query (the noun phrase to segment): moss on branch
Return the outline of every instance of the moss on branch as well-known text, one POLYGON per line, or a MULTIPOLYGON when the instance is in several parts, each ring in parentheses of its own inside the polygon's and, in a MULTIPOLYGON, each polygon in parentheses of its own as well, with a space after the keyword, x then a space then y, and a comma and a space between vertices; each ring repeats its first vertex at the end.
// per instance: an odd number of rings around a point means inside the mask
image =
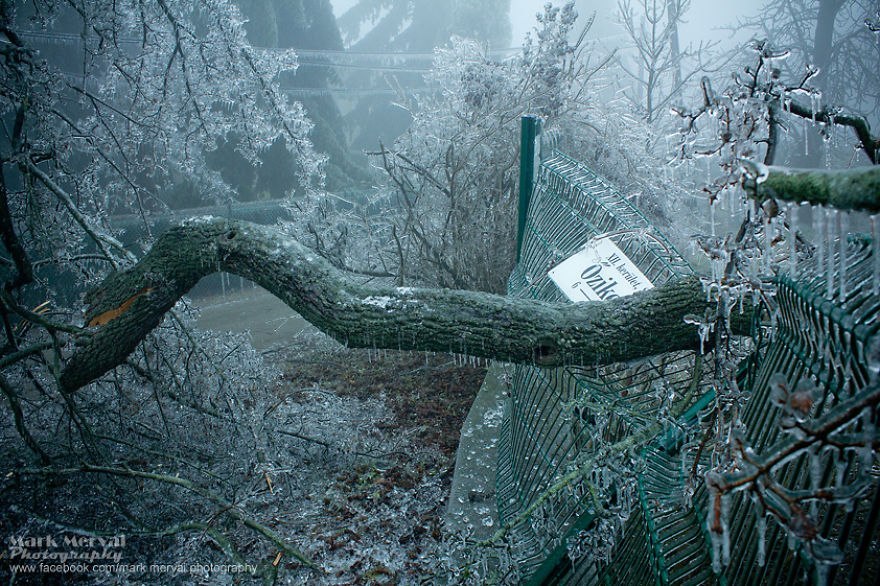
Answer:
POLYGON ((781 167, 768 167, 769 171, 762 182, 749 181, 751 190, 760 201, 772 198, 777 200, 828 206, 842 210, 863 211, 871 213, 880 213, 880 166, 842 170, 800 170, 781 167))

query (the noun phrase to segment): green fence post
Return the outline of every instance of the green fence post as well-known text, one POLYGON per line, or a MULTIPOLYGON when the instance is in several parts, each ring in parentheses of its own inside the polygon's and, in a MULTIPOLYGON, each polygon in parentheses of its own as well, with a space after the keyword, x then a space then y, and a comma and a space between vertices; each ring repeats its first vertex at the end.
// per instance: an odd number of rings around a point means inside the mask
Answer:
POLYGON ((537 153, 536 142, 541 130, 541 122, 536 116, 523 116, 521 120, 521 140, 520 163, 519 191, 517 246, 517 262, 519 262, 524 235, 529 204, 534 183, 537 153))

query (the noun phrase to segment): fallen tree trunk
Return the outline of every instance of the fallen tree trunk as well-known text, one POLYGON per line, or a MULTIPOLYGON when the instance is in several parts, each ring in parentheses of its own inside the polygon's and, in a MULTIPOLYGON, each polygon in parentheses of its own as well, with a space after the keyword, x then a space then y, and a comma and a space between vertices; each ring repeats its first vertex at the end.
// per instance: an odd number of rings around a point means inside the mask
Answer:
POLYGON ((87 298, 87 333, 79 338, 59 377, 63 389, 72 392, 122 363, 142 339, 161 322, 165 313, 204 276, 221 270, 252 280, 274 294, 315 326, 347 346, 460 353, 512 362, 552 366, 575 363, 592 365, 624 361, 669 351, 699 347, 696 327, 683 323, 684 314, 703 315, 709 303, 697 278, 690 278, 629 297, 598 303, 556 304, 469 291, 375 286, 360 284, 294 240, 273 229, 239 221, 203 218, 184 223, 161 236, 146 256, 130 269, 109 275, 87 298))

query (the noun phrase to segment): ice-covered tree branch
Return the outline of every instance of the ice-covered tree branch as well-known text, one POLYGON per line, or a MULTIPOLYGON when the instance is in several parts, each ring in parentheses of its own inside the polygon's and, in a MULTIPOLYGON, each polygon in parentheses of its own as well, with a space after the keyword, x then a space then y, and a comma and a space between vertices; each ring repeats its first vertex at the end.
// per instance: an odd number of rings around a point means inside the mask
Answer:
POLYGON ((763 168, 763 173, 750 173, 753 177, 762 175, 763 179, 759 184, 754 178, 746 179, 746 187, 760 200, 773 199, 827 206, 842 210, 864 211, 871 213, 880 212, 880 166, 868 167, 845 170, 800 170, 771 166, 763 168))
POLYGON ((817 110, 803 106, 795 100, 791 100, 785 109, 791 114, 823 124, 847 126, 852 128, 860 142, 859 146, 873 164, 880 162, 880 138, 873 136, 868 121, 863 117, 855 115, 845 114, 837 110, 821 109, 817 110))
POLYGON ((687 314, 703 314, 708 303, 698 279, 687 279, 624 299, 574 305, 539 302, 470 291, 439 289, 399 288, 361 284, 297 242, 272 229, 238 221, 205 218, 192 221, 166 232, 135 267, 109 276, 89 297, 86 318, 90 333, 78 338, 76 349, 67 361, 61 376, 61 386, 72 392, 122 363, 144 337, 161 322, 163 315, 202 277, 221 270, 245 277, 263 286, 320 329, 348 346, 452 352, 516 362, 553 366, 569 363, 592 364, 614 362, 699 346, 696 330, 682 319, 687 314))
POLYGON ((316 565, 304 555, 292 547, 279 535, 271 529, 248 516, 234 503, 211 491, 205 489, 187 479, 176 476, 126 468, 100 466, 84 463, 77 468, 55 469, 51 468, 27 469, 19 471, 20 475, 65 476, 82 473, 102 474, 118 477, 158 482, 172 485, 193 493, 215 504, 222 513, 241 523, 251 530, 267 539, 282 551, 310 568, 317 569, 316 565))

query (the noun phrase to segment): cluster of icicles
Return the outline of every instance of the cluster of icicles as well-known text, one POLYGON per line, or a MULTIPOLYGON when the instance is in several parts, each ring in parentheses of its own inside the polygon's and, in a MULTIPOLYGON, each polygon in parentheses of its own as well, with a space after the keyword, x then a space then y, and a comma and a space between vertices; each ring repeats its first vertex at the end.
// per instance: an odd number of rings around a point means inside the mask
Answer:
MULTIPOLYGON (((686 317, 686 321, 697 326, 701 340, 705 345, 716 326, 718 316, 728 320, 732 309, 739 306, 741 312, 744 298, 751 296, 753 303, 759 303, 761 295, 773 297, 774 288, 770 281, 773 276, 782 276, 792 282, 808 283, 814 291, 841 306, 870 292, 872 298, 880 293, 880 221, 877 216, 855 220, 854 214, 836 209, 792 203, 770 211, 754 202, 742 201, 722 206, 745 211, 749 205, 755 238, 732 245, 730 237, 721 237, 715 234, 715 205, 710 204, 711 237, 706 237, 699 243, 711 263, 711 276, 702 280, 708 299, 718 301, 718 313, 686 317), (854 274, 856 239, 870 247, 869 269, 862 265, 854 274), (740 278, 730 278, 730 263, 736 254, 740 278), (858 221, 859 236, 851 235, 851 225, 858 221)), ((713 491, 711 477, 718 472, 709 472, 707 478, 713 511, 707 516, 707 525, 714 516, 716 527, 707 526, 711 542, 713 570, 719 574, 730 559, 729 515, 732 495, 730 491, 713 491)), ((815 565, 817 584, 827 584, 829 569, 842 561, 842 554, 836 544, 822 538, 799 540, 797 536, 797 514, 787 523, 788 545, 793 550, 801 540, 815 565)), ((829 488, 822 483, 822 470, 829 461, 833 464, 833 490, 841 490, 847 481, 845 470, 846 458, 826 445, 808 451, 811 490, 817 492, 829 488)), ((867 410, 844 427, 852 429, 860 427, 866 441, 859 451, 862 472, 870 471, 873 460, 874 427, 872 409, 867 410)), ((752 489, 756 514, 757 564, 763 567, 766 557, 766 537, 768 513, 752 489)), ((803 519, 816 518, 818 501, 812 500, 808 510, 801 511, 803 519)), ((732 437, 738 422, 737 418, 728 422, 729 430, 717 430, 720 436, 732 437)), ((852 497, 839 502, 850 510, 855 502, 852 497)), ((756 488, 754 484, 746 484, 736 490, 756 488)), ((876 365, 872 365, 872 378, 876 379, 876 365)), ((775 320, 775 315, 770 326, 771 336, 775 320)))

